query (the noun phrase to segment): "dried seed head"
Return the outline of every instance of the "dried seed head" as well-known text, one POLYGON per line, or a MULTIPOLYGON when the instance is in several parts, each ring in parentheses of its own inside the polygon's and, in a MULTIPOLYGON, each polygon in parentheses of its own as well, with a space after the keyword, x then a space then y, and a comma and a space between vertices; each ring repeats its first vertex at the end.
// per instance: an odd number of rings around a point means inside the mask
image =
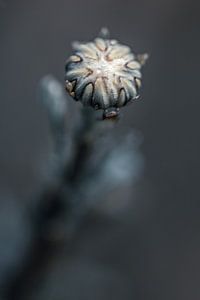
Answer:
POLYGON ((133 54, 128 46, 122 45, 115 40, 98 37, 93 42, 83 43, 74 42, 73 46, 75 53, 66 61, 66 71, 65 75, 66 85, 66 89, 75 100, 80 101, 86 106, 91 106, 96 109, 101 109, 105 110, 109 108, 118 108, 124 106, 130 101, 138 98, 138 92, 141 85, 141 67, 147 58, 147 55, 140 55, 136 56, 133 54))

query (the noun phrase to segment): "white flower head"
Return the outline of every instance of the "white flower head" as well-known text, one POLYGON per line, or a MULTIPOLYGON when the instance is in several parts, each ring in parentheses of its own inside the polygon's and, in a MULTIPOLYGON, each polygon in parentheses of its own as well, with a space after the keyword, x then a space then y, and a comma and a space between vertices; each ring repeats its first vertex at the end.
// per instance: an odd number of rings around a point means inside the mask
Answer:
POLYGON ((147 54, 135 56, 128 46, 122 45, 117 41, 103 37, 98 37, 93 42, 83 43, 76 42, 73 45, 75 52, 66 62, 66 74, 65 72, 66 89, 75 100, 82 102, 84 106, 91 106, 96 109, 103 109, 106 113, 108 117, 112 117, 118 111, 120 107, 124 106, 131 101, 138 98, 139 94, 138 94, 141 83, 141 67, 147 58, 147 54))

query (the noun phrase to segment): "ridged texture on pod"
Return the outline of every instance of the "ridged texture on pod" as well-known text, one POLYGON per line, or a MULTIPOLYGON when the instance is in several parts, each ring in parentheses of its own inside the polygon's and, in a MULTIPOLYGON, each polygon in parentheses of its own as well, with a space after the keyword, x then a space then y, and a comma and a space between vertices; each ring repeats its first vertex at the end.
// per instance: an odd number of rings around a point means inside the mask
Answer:
POLYGON ((65 72, 66 89, 68 92, 75 100, 80 101, 86 106, 91 106, 97 109, 106 109, 112 107, 121 107, 125 105, 130 101, 136 99, 138 96, 138 91, 141 85, 141 63, 131 51, 130 47, 119 44, 116 40, 103 39, 99 37, 94 40, 94 42, 84 43, 79 43, 77 42, 73 45, 75 52, 66 62, 66 74, 65 72))

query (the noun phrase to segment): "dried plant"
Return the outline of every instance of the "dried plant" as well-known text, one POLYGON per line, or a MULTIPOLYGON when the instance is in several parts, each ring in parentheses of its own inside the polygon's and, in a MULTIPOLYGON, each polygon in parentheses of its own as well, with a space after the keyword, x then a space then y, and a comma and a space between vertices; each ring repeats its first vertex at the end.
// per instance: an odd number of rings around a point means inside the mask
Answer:
POLYGON ((100 31, 100 37, 96 38, 93 42, 82 43, 76 42, 72 44, 75 51, 74 55, 70 56, 66 63, 66 72, 65 76, 66 82, 66 89, 73 98, 82 102, 84 106, 90 106, 96 109, 103 109, 105 118, 115 117, 118 113, 120 107, 124 106, 129 102, 139 98, 139 89, 141 86, 141 67, 145 62, 148 57, 148 54, 138 55, 133 54, 128 46, 122 45, 116 40, 110 39, 108 37, 108 31, 104 29, 100 31))
POLYGON ((39 97, 47 111, 53 142, 53 150, 50 156, 50 164, 48 170, 48 178, 30 209, 30 217, 32 224, 32 244, 31 251, 24 263, 23 271, 11 283, 8 287, 9 291, 7 299, 20 299, 24 289, 28 292, 28 287, 24 286, 25 278, 33 278, 41 268, 47 253, 60 242, 68 240, 78 227, 89 211, 97 206, 108 193, 114 189, 132 182, 140 173, 142 165, 142 157, 138 149, 138 144, 133 131, 122 135, 115 133, 116 122, 112 118, 117 116, 118 108, 137 97, 141 76, 140 68, 147 56, 135 57, 130 51, 129 47, 120 45, 117 41, 106 39, 105 35, 91 43, 81 44, 75 44, 76 53, 68 60, 66 70, 66 87, 70 95, 83 103, 84 107, 78 109, 79 113, 73 113, 63 87, 52 75, 47 75, 41 80, 39 88, 39 97), (104 116, 107 120, 98 119, 96 112, 91 108, 99 108, 104 110, 104 116))

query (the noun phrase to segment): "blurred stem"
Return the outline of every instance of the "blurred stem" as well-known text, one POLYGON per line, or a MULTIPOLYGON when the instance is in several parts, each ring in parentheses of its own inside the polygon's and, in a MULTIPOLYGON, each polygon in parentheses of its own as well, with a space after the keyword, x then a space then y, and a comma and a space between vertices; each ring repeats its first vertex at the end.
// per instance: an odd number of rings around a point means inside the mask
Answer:
POLYGON ((81 114, 81 121, 79 125, 79 126, 75 132, 74 141, 76 146, 74 150, 75 150, 74 157, 70 166, 69 165, 69 170, 65 169, 64 172, 65 172, 64 176, 65 180, 71 184, 76 184, 82 174, 84 169, 87 162, 88 157, 90 154, 92 150, 92 142, 91 133, 94 129, 96 121, 95 120, 93 111, 90 109, 82 109, 81 114))
MULTIPOLYGON (((16 274, 8 284, 6 288, 6 300, 19 300, 27 299, 28 296, 32 287, 32 283, 51 258, 51 257, 58 249, 59 244, 65 241, 65 237, 63 235, 63 239, 51 240, 49 237, 54 229, 56 223, 63 219, 63 217, 73 221, 73 226, 76 221, 74 217, 79 215, 77 219, 77 223, 80 223, 80 213, 74 213, 74 207, 71 207, 70 196, 65 193, 69 190, 65 188, 69 185, 72 190, 77 188, 77 184, 84 173, 88 158, 91 154, 93 141, 92 132, 94 130, 95 124, 99 121, 95 121, 94 114, 90 109, 82 109, 81 116, 81 121, 78 127, 76 128, 74 136, 75 152, 72 161, 62 166, 63 170, 60 174, 60 177, 56 184, 49 183, 41 193, 37 202, 38 204, 31 214, 33 233, 32 243, 30 251, 27 256, 21 269, 19 274, 16 274), (71 211, 72 217, 70 214, 71 211)), ((55 145, 60 145, 56 151, 60 152, 63 146, 61 133, 58 137, 59 141, 55 141, 55 145)), ((82 205, 79 207, 77 202, 77 209, 82 210, 82 205)))

